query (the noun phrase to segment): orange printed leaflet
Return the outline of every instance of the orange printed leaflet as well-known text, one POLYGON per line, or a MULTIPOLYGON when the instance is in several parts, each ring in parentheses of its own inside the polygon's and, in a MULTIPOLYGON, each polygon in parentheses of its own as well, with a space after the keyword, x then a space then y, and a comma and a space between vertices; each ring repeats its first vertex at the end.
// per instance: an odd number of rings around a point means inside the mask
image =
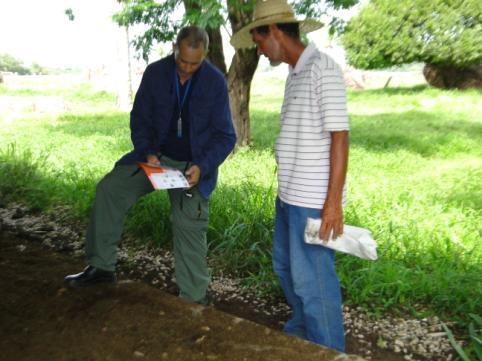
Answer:
POLYGON ((185 188, 189 188, 189 184, 182 172, 176 169, 168 167, 147 163, 138 162, 139 167, 143 170, 151 182, 155 190, 162 189, 185 188))

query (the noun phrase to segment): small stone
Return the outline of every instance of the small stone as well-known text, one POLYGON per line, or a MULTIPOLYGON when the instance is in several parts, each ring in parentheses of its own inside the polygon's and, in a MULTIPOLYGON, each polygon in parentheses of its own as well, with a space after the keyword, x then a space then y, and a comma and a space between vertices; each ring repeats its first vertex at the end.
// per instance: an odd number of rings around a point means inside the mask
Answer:
POLYGON ((196 338, 195 344, 199 344, 201 343, 205 340, 207 336, 205 335, 202 336, 197 339, 196 338))
POLYGON ((240 323, 244 320, 238 317, 234 317, 233 321, 231 322, 236 325, 237 324, 238 324, 240 323))
POLYGON ((24 245, 22 244, 17 246, 16 245, 16 249, 21 252, 25 251, 27 247, 24 245))
POLYGON ((433 333, 428 333, 428 335, 427 336, 436 338, 441 337, 445 337, 446 335, 446 333, 444 332, 431 332, 433 333))
POLYGON ((144 353, 143 353, 139 351, 134 351, 133 356, 137 358, 143 358, 145 356, 144 353))
POLYGON ((204 308, 203 306, 196 306, 198 307, 192 307, 191 309, 193 318, 194 317, 201 317, 203 312, 204 308))
POLYGON ((67 293, 67 289, 63 287, 61 288, 57 291, 57 296, 62 296, 66 291, 67 293))

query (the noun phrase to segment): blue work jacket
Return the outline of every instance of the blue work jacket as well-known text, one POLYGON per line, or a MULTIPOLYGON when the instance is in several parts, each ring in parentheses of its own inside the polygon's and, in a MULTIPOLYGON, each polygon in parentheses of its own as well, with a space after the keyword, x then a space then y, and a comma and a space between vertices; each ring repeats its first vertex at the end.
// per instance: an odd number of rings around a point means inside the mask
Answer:
MULTIPOLYGON (((217 179, 218 168, 234 148, 236 137, 231 117, 227 86, 223 74, 209 62, 204 61, 197 71, 197 79, 187 100, 188 113, 190 125, 190 138, 193 163, 199 166, 201 173, 198 189, 203 197, 208 198, 215 187, 217 179)), ((147 154, 158 154, 162 145, 166 142, 177 99, 175 88, 175 57, 171 55, 149 65, 146 69, 136 95, 130 117, 131 138, 134 149, 119 160, 116 165, 132 164, 140 161, 145 163, 147 154)))

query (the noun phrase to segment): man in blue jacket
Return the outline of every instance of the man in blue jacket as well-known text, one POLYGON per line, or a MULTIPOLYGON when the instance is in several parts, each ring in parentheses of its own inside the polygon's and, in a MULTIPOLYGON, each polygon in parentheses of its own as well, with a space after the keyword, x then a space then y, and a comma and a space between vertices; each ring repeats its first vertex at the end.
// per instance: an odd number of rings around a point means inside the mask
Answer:
POLYGON ((153 187, 144 172, 139 170, 137 162, 145 162, 173 167, 183 171, 190 185, 190 189, 169 189, 169 196, 171 207, 176 280, 180 291, 180 297, 198 303, 206 303, 206 291, 210 280, 206 259, 207 252, 208 200, 216 184, 218 168, 233 149, 236 139, 231 119, 227 87, 223 74, 205 60, 209 41, 207 33, 199 27, 189 26, 179 32, 174 49, 174 54, 153 63, 147 67, 136 95, 130 118, 131 137, 134 149, 119 160, 112 171, 103 178, 98 185, 86 239, 86 253, 88 266, 81 273, 67 276, 64 281, 68 287, 82 287, 102 283, 112 283, 116 282, 115 269, 118 243, 120 239, 126 213, 142 196, 153 191, 153 187))

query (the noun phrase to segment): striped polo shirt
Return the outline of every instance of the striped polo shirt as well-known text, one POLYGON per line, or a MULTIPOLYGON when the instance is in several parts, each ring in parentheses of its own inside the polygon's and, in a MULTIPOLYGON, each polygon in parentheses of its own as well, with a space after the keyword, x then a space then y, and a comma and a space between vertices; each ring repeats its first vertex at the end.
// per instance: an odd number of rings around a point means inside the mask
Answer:
MULTIPOLYGON (((275 153, 278 166, 278 196, 284 202, 296 206, 319 209, 323 207, 327 191, 329 179, 331 132, 349 130, 346 102, 346 95, 343 76, 340 68, 331 57, 319 51, 314 44, 310 43, 305 49, 298 60, 294 70, 290 65, 290 70, 285 86, 284 99, 281 111, 281 123, 280 132, 275 144, 275 153)), ((346 190, 344 186, 343 195, 344 203, 346 190)))

